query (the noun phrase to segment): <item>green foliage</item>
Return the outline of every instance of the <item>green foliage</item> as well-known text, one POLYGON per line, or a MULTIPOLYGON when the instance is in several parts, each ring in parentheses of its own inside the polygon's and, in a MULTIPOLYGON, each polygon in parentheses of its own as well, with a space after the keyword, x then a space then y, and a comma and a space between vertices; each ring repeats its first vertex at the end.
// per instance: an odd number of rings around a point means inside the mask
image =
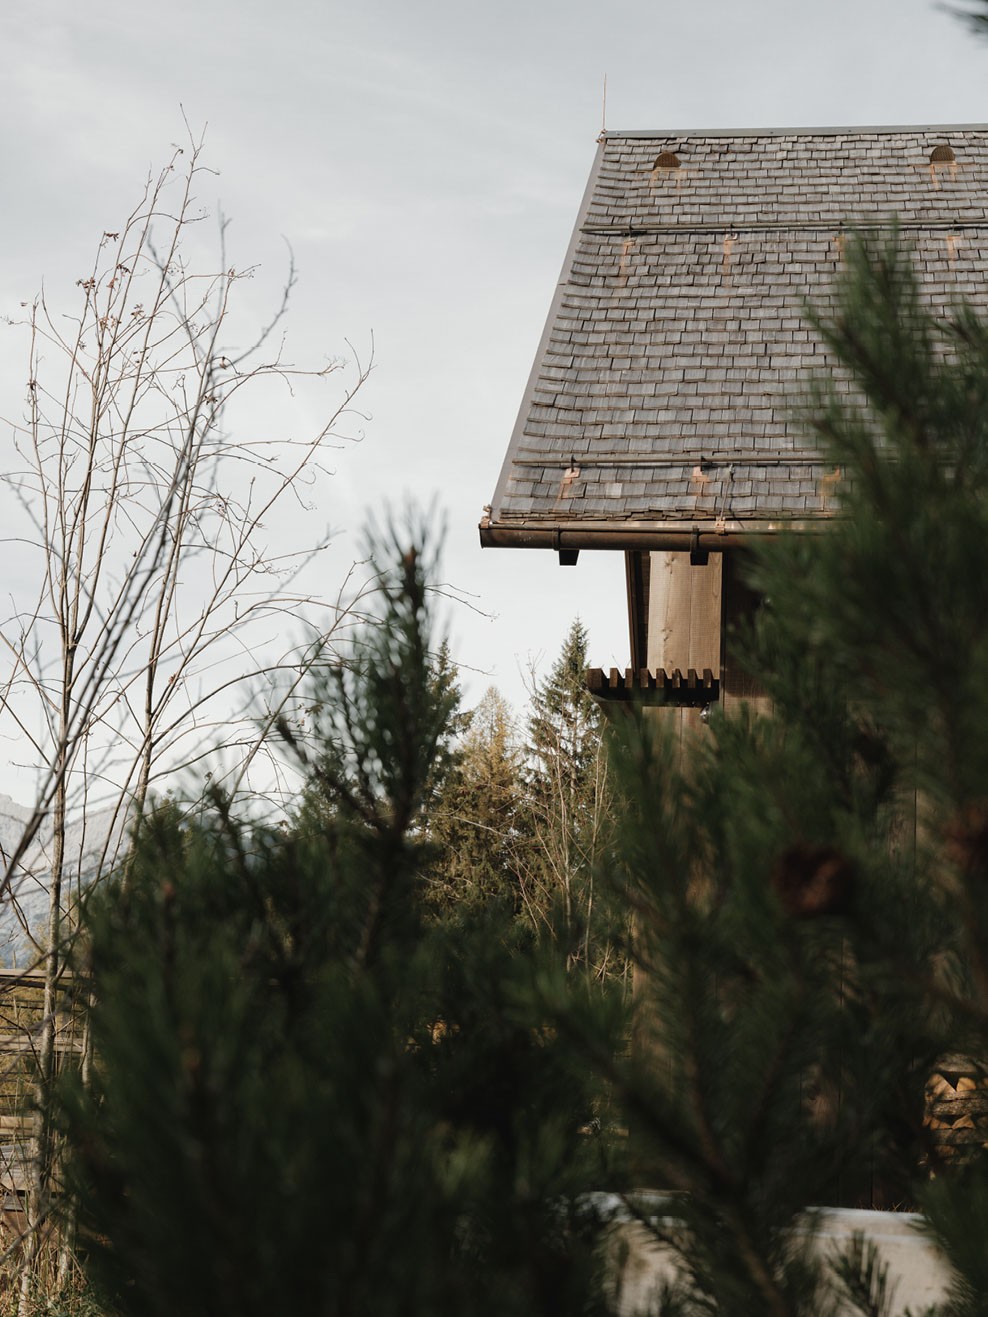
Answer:
MULTIPOLYGON (((788 1229, 811 1204, 922 1206, 961 1276, 951 1314, 983 1311, 988 1287, 984 1266, 988 1164, 979 1143, 969 1148, 964 1176, 948 1163, 925 1120, 925 1081, 944 1052, 988 1059, 988 578, 978 567, 979 546, 988 543, 988 329, 961 306, 943 323, 926 306, 904 244, 852 245, 836 301, 815 322, 836 366, 806 407, 806 417, 839 479, 840 513, 822 534, 786 537, 755 552, 749 575, 764 602, 744 637, 745 661, 771 698, 772 716, 714 714, 682 754, 653 719, 626 720, 611 765, 622 820, 607 854, 612 878, 635 915, 636 1045, 631 1056, 614 1058, 585 1030, 584 1044, 616 1085, 633 1125, 642 1174, 653 1184, 679 1190, 683 1260, 702 1311, 818 1315, 817 1268, 811 1255, 794 1252, 788 1229)), ((880 1271, 864 1255, 844 1260, 845 1289, 863 1313, 884 1311, 880 1271)))
POLYGON ((603 1141, 587 1133, 597 1108, 586 1070, 534 1007, 536 978, 549 974, 515 920, 493 901, 435 920, 425 894, 434 848, 428 837, 428 809, 456 700, 430 662, 428 566, 421 543, 386 545, 392 566, 382 566, 383 621, 363 634, 345 668, 326 667, 313 701, 320 730, 316 752, 302 748, 315 783, 297 827, 282 831, 248 830, 216 800, 214 818, 194 826, 164 808, 143 826, 127 883, 105 883, 86 905, 87 960, 79 974, 96 996, 91 1015, 96 1061, 90 1086, 70 1080, 60 1092, 60 1113, 88 1267, 117 1311, 130 1317, 314 1314, 531 1314, 595 1312, 593 1223, 579 1209, 579 1195, 605 1175, 603 1141))
POLYGON ((965 9, 953 9, 953 12, 966 21, 975 35, 983 36, 988 35, 988 4, 983 0, 970 0, 970 7, 965 9))
POLYGON ((588 633, 578 617, 573 623, 548 677, 534 689, 529 727, 530 750, 537 772, 542 778, 560 781, 564 797, 578 807, 585 792, 586 781, 594 775, 598 751, 601 716, 599 708, 584 686, 587 663, 588 633))
POLYGON ((613 824, 601 712, 585 687, 588 635, 578 618, 573 624, 549 676, 534 689, 528 728, 528 770, 526 776, 526 813, 534 844, 526 853, 522 879, 526 912, 537 927, 550 927, 566 948, 569 964, 591 977, 622 977, 626 968, 622 945, 623 923, 608 890, 597 883, 599 860, 606 850, 613 824))
POLYGON ((436 850, 430 885, 436 906, 447 910, 498 898, 517 912, 521 902, 519 868, 525 848, 531 846, 531 835, 526 830, 521 754, 516 741, 510 708, 496 689, 490 687, 468 720, 468 726, 460 742, 455 764, 445 777, 430 815, 430 837, 436 850))
POLYGON ((587 632, 575 621, 547 678, 534 686, 524 746, 520 740, 510 708, 495 689, 490 688, 468 718, 468 726, 456 745, 449 768, 439 785, 427 827, 435 849, 430 888, 437 911, 448 911, 493 900, 502 902, 541 939, 549 939, 564 949, 569 967, 594 980, 621 981, 626 977, 625 922, 608 889, 597 884, 598 863, 613 825, 601 713, 585 687, 587 632))
POLYGON ((892 1317, 894 1290, 889 1284, 888 1265, 882 1262, 878 1247, 857 1234, 845 1254, 837 1259, 835 1270, 844 1299, 852 1305, 853 1310, 867 1317, 892 1317))

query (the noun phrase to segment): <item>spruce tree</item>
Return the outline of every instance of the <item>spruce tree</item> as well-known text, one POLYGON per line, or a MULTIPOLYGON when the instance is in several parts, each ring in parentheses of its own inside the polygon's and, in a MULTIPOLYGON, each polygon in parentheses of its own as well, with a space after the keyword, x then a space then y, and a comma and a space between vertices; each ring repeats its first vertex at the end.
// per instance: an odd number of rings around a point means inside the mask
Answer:
POLYGON ((599 861, 606 848, 612 824, 607 759, 604 748, 601 711, 586 689, 588 634, 582 623, 575 619, 548 677, 534 686, 528 729, 527 813, 534 844, 526 853, 524 872, 525 905, 537 924, 552 927, 564 944, 570 965, 592 976, 620 975, 624 964, 620 944, 620 920, 616 920, 608 891, 596 885, 599 861))
POLYGON ((468 727, 458 745, 455 765, 447 774, 430 815, 430 836, 436 852, 430 887, 436 906, 448 910, 500 898, 516 913, 523 899, 518 867, 529 839, 525 831, 522 761, 510 707, 498 691, 491 686, 469 716, 468 727))

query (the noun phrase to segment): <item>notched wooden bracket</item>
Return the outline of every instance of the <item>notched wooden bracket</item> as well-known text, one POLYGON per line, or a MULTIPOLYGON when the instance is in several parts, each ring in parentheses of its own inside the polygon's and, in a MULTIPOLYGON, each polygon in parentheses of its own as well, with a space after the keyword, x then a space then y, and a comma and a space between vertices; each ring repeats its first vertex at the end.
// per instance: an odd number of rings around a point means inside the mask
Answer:
POLYGON ((596 699, 604 701, 633 701, 642 705, 685 707, 703 707, 719 700, 720 680, 707 668, 700 675, 692 667, 684 675, 679 668, 667 673, 665 669, 627 669, 623 672, 613 667, 609 673, 602 669, 589 669, 586 676, 586 688, 596 699))

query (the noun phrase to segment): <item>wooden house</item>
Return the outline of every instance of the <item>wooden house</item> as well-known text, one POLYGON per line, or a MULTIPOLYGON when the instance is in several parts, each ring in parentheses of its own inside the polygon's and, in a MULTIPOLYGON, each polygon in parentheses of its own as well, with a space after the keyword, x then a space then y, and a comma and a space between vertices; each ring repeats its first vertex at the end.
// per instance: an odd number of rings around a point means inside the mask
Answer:
POLYGON ((945 314, 960 297, 988 312, 988 126, 689 132, 607 132, 602 136, 495 494, 479 529, 482 545, 555 551, 562 565, 574 565, 581 550, 621 551, 626 558, 630 652, 628 671, 593 676, 600 697, 672 703, 684 728, 714 699, 728 703, 752 693, 725 642, 732 620, 752 605, 737 572, 739 557, 753 538, 792 528, 816 532, 835 512, 842 473, 823 464, 793 408, 810 377, 834 369, 803 313, 808 302, 826 308, 851 230, 890 234, 895 224, 912 246, 924 294, 935 312, 945 314))

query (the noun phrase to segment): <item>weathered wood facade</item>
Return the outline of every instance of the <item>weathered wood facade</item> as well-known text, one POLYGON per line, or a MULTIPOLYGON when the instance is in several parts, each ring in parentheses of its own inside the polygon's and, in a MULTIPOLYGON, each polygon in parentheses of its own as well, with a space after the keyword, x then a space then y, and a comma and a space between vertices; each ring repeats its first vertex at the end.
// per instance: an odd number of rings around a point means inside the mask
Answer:
MULTIPOLYGON (((11 1237, 24 1227, 23 1197, 27 1188, 27 1164, 30 1156, 39 1042, 42 1028, 44 1004, 44 976, 39 972, 0 971, 0 1247, 9 1247, 11 1237)), ((71 976, 66 976, 61 988, 56 1019, 56 1057, 59 1068, 81 1053, 83 1025, 80 1009, 74 1001, 71 976)))

